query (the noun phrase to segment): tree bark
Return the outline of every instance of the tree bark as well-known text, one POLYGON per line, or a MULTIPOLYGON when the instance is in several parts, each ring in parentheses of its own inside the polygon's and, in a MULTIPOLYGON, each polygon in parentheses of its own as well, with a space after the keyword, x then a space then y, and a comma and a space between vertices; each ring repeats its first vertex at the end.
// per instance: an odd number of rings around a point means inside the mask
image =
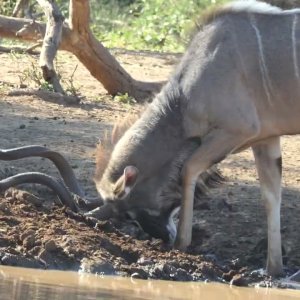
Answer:
MULTIPOLYGON (((149 99, 152 95, 160 90, 163 82, 145 82, 136 80, 129 75, 126 71, 100 42, 94 36, 89 27, 90 13, 89 0, 70 0, 69 14, 70 16, 68 23, 64 23, 62 27, 61 42, 58 49, 68 51, 74 54, 85 66, 95 78, 101 82, 110 95, 114 95, 127 93, 139 102, 143 102, 149 99)), ((45 35, 46 25, 41 22, 23 19, 0 16, 0 36, 10 38, 35 42, 40 41, 45 35)))
POLYGON ((49 1, 45 0, 37 0, 40 5, 43 9, 47 18, 46 30, 43 42, 39 63, 42 70, 43 76, 46 81, 53 85, 54 91, 59 93, 64 94, 64 91, 60 83, 53 64, 53 61, 56 55, 61 39, 62 29, 64 18, 57 6, 54 0, 49 1))
POLYGON ((27 13, 24 12, 27 10, 29 10, 29 0, 17 0, 15 7, 12 14, 13 17, 17 17, 19 15, 23 16, 27 13))
POLYGON ((72 32, 72 39, 71 43, 73 47, 73 52, 78 58, 89 70, 94 77, 102 83, 105 88, 110 94, 115 95, 119 93, 123 94, 127 93, 139 101, 146 100, 154 92, 158 92, 162 84, 162 83, 141 82, 132 78, 109 52, 94 36, 89 28, 90 16, 90 11, 89 2, 86 0, 70 0, 69 15, 69 26, 72 32))
MULTIPOLYGON (((16 39, 22 41, 35 42, 33 43, 41 42, 45 34, 46 30, 46 24, 38 21, 28 19, 9 17, 4 16, 0 14, 0 36, 6 38, 12 39, 16 39)), ((68 26, 63 26, 62 31, 62 39, 58 49, 72 52, 72 47, 70 44, 71 36, 71 32, 68 26)))

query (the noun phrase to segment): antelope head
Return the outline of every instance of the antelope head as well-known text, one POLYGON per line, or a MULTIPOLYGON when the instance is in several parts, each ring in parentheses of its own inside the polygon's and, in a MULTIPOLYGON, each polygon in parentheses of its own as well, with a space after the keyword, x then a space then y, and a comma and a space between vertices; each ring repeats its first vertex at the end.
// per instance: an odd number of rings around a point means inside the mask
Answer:
MULTIPOLYGON (((98 218, 98 214, 104 210, 110 211, 111 217, 134 220, 141 228, 151 236, 165 240, 163 241, 173 243, 176 236, 176 226, 174 222, 174 217, 179 210, 182 196, 181 173, 184 162, 199 145, 199 139, 189 139, 184 142, 174 157, 170 162, 159 167, 157 170, 147 173, 145 169, 152 166, 147 165, 148 158, 137 153, 136 158, 145 161, 144 168, 140 170, 135 166, 127 164, 127 149, 124 144, 134 148, 134 143, 128 143, 129 139, 125 136, 125 143, 120 140, 127 132, 128 127, 135 121, 135 118, 131 118, 123 123, 119 123, 113 130, 111 134, 107 134, 101 145, 98 146, 96 159, 96 169, 95 182, 97 189, 105 205, 87 214, 98 218)), ((200 176, 197 183, 195 193, 195 198, 199 198, 211 187, 216 185, 224 180, 215 167, 200 176)))

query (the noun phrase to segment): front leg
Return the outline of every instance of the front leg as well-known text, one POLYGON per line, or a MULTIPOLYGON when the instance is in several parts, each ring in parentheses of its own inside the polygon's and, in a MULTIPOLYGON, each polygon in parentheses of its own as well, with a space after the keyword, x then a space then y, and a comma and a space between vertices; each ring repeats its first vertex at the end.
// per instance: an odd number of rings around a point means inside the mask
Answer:
POLYGON ((280 218, 281 194, 281 174, 282 170, 281 161, 281 156, 280 141, 279 136, 275 138, 271 138, 260 143, 252 147, 255 158, 256 166, 258 173, 260 182, 262 198, 266 207, 268 226, 268 247, 267 264, 266 268, 268 274, 274 276, 282 274, 283 272, 282 252, 281 245, 280 218))
POLYGON ((182 174, 183 196, 179 218, 178 230, 175 242, 175 248, 184 251, 190 245, 192 238, 192 227, 194 194, 196 182, 199 175, 216 163, 220 162, 222 160, 229 154, 242 145, 247 140, 246 136, 240 137, 242 136, 233 135, 221 130, 215 130, 203 138, 202 144, 192 155, 186 162, 183 168, 182 174))

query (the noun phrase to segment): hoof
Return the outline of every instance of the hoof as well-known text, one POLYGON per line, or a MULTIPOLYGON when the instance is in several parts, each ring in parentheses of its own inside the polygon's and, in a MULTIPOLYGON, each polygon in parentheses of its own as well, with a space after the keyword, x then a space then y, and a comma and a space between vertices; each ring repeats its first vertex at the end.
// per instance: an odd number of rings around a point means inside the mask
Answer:
POLYGON ((285 275, 285 273, 282 266, 277 266, 275 267, 267 267, 266 272, 268 275, 276 278, 281 277, 285 275))
POLYGON ((184 242, 184 241, 177 239, 176 239, 173 247, 174 249, 179 250, 183 252, 186 252, 187 248, 188 248, 189 244, 184 242))

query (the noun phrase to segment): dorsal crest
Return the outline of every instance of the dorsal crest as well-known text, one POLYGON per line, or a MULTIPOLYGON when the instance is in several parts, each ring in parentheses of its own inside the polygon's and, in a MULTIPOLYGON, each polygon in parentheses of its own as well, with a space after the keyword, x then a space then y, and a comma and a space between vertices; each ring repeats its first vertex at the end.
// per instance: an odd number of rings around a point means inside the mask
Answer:
POLYGON ((104 135, 100 142, 97 146, 96 155, 96 163, 95 180, 100 180, 107 165, 110 159, 112 151, 117 143, 124 134, 135 122, 141 115, 138 113, 130 113, 124 118, 118 120, 114 125, 112 130, 105 131, 104 135))
POLYGON ((254 0, 237 0, 239 1, 234 1, 224 5, 219 5, 207 10, 201 17, 200 21, 198 25, 202 26, 208 24, 212 22, 219 17, 225 15, 241 13, 269 14, 279 14, 285 12, 289 12, 283 10, 280 8, 267 3, 254 0))

